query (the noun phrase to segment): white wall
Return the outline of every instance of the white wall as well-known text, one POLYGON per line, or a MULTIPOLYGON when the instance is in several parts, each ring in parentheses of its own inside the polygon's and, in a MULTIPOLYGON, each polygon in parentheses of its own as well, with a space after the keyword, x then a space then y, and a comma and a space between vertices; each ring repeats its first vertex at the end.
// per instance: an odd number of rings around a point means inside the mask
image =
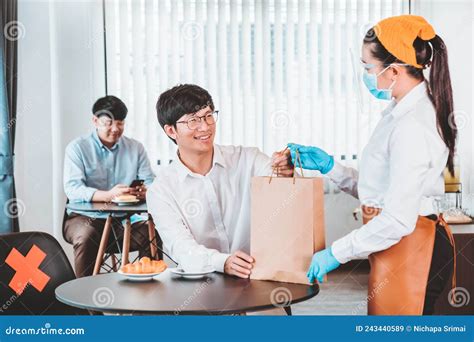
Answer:
MULTIPOLYGON (((90 128, 91 106, 95 99, 104 95, 104 75, 103 64, 101 3, 96 1, 45 1, 19 0, 18 18, 24 29, 24 36, 19 41, 18 121, 17 126, 15 174, 19 199, 24 203, 24 211, 20 218, 21 231, 40 230, 53 234, 65 246, 61 233, 61 224, 65 201, 62 184, 62 170, 64 150, 67 143, 78 135, 85 134, 90 128)), ((66 248, 70 255, 70 246, 66 248)))
POLYGON ((24 36, 18 42, 19 53, 18 70, 18 107, 16 131, 15 158, 15 173, 18 199, 24 203, 24 209, 20 214, 20 230, 44 230, 52 233, 52 221, 53 215, 51 208, 52 197, 51 190, 52 186, 51 143, 51 78, 49 32, 49 7, 43 3, 19 1, 19 20, 24 28, 24 36))

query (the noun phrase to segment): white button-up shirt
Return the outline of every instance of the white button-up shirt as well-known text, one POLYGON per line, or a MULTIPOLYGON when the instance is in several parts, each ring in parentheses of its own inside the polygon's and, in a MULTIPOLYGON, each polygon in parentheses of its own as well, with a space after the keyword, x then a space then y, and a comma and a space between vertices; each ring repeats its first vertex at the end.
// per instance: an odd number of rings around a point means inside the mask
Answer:
POLYGON ((333 254, 339 262, 343 263, 353 259, 365 258, 372 253, 386 249, 399 242, 401 238, 413 232, 419 215, 438 214, 437 201, 444 192, 444 182, 443 171, 446 166, 449 151, 437 130, 435 110, 426 92, 426 86, 424 82, 413 88, 398 104, 394 101, 383 111, 382 116, 361 156, 359 171, 336 164, 328 175, 341 189, 358 197, 363 205, 382 208, 382 212, 368 223, 336 241, 332 245, 333 254))
POLYGON ((180 256, 194 251, 205 252, 209 254, 211 264, 219 271, 223 271, 225 261, 234 251, 241 250, 249 254, 250 250, 250 194, 251 178, 255 176, 268 176, 272 173, 271 159, 256 148, 249 148, 238 146, 224 146, 214 145, 214 152, 212 168, 205 176, 191 172, 178 158, 172 163, 160 171, 147 193, 148 210, 151 214, 167 251, 179 264, 180 256))

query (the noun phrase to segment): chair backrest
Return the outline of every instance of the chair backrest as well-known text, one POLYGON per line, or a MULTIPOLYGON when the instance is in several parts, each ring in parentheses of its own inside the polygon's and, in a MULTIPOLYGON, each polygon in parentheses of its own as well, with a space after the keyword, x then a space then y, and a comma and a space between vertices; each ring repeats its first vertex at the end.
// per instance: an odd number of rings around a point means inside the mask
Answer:
POLYGON ((23 232, 0 235, 0 301, 0 315, 55 315, 88 314, 87 311, 68 306, 58 301, 55 296, 55 290, 59 285, 76 278, 73 270, 63 250, 55 238, 45 232, 23 232))

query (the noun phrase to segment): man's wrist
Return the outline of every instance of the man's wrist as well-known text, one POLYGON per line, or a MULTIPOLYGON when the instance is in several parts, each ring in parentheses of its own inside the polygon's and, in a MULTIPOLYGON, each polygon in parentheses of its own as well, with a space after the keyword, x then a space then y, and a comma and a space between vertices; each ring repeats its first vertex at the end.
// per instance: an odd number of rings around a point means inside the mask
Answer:
POLYGON ((212 266, 216 269, 216 271, 223 273, 224 271, 225 264, 228 259, 231 255, 232 254, 222 253, 215 253, 211 255, 211 260, 210 262, 212 266))

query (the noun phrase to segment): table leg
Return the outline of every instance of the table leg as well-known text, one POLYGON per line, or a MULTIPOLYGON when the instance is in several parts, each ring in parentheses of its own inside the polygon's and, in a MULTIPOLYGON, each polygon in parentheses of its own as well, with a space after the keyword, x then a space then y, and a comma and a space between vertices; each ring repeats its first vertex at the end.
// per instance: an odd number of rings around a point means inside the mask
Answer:
POLYGON ((107 245, 112 225, 112 217, 113 216, 109 215, 106 220, 99 247, 93 272, 93 275, 97 275, 99 273, 101 266, 103 262, 103 259, 107 245))
POLYGON ((156 237, 155 226, 153 221, 151 218, 151 216, 149 216, 148 223, 148 231, 150 243, 150 249, 151 259, 154 260, 156 256, 157 250, 156 243, 157 245, 156 237))
POLYGON ((122 266, 123 266, 129 263, 129 255, 130 245, 131 229, 131 225, 130 218, 127 218, 125 221, 124 234, 123 238, 122 261, 122 266))
POLYGON ((112 267, 115 272, 117 272, 118 268, 117 267, 117 261, 118 261, 116 256, 117 255, 113 254, 111 256, 112 263, 112 267))

